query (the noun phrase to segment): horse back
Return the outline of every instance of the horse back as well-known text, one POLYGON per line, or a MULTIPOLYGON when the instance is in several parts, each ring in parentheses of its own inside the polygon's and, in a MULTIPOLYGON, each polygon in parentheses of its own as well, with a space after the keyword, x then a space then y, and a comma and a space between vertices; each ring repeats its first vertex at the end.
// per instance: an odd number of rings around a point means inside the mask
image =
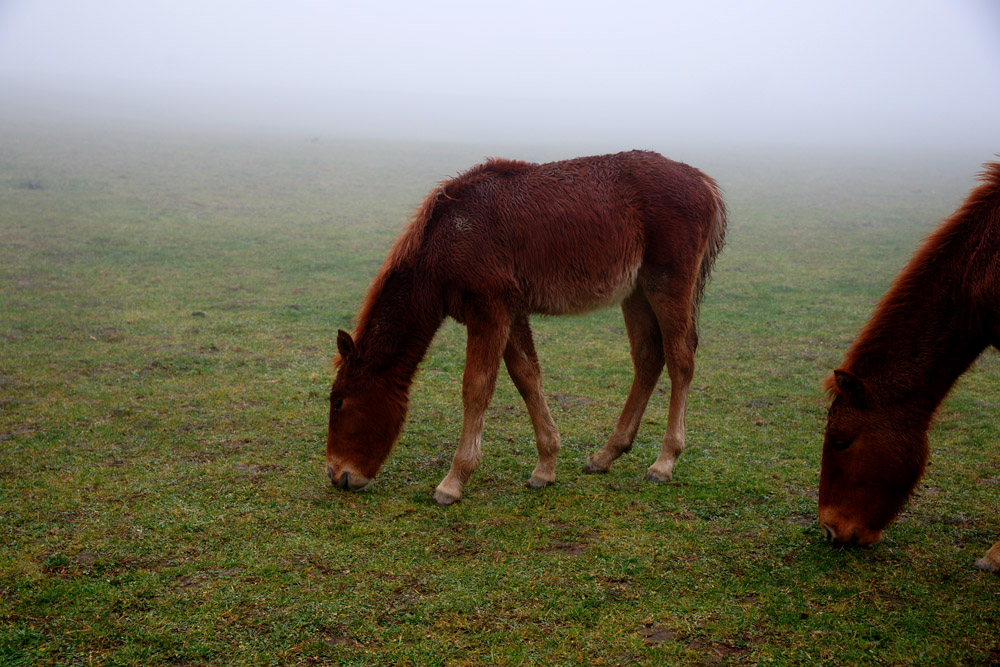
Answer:
POLYGON ((517 301, 525 311, 554 314, 583 311, 617 302, 633 291, 643 274, 696 274, 709 236, 716 194, 712 181, 699 170, 648 152, 633 152, 541 164, 493 160, 442 186, 426 239, 427 265, 457 298, 472 294, 517 301))

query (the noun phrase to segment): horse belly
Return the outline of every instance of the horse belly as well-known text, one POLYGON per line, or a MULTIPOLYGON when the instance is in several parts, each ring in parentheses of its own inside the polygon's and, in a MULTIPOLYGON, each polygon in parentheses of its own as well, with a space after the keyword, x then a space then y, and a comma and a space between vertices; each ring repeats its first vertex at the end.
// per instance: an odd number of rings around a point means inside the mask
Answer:
POLYGON ((550 257, 548 262, 541 262, 531 276, 522 276, 522 292, 526 298, 529 310, 543 314, 568 314, 585 312, 618 304, 635 290, 641 264, 641 253, 619 253, 612 249, 606 249, 600 256, 576 257, 574 262, 566 264, 564 258, 550 257))

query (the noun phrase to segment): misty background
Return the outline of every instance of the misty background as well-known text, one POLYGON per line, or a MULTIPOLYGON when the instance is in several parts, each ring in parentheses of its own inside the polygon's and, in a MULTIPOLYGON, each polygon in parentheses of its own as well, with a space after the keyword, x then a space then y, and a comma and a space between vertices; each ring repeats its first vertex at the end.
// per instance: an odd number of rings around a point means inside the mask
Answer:
POLYGON ((0 0, 0 120, 38 119, 384 139, 587 143, 614 145, 621 149, 667 145, 956 148, 977 150, 986 160, 1000 149, 1000 4, 989 0, 842 0, 833 4, 799 0, 666 2, 557 2, 510 0, 504 2, 257 0, 0 0))

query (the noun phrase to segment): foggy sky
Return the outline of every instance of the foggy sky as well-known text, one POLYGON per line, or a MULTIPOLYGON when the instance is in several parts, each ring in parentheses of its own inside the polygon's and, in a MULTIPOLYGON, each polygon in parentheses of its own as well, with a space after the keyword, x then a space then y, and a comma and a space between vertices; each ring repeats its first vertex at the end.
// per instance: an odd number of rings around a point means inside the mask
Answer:
POLYGON ((964 146, 1000 152, 1000 11, 992 0, 844 0, 834 3, 805 0, 664 2, 449 1, 307 0, 0 0, 0 106, 32 113, 58 110, 72 117, 156 123, 169 121, 207 126, 390 138, 481 140, 581 140, 640 145, 669 141, 754 144, 964 146))

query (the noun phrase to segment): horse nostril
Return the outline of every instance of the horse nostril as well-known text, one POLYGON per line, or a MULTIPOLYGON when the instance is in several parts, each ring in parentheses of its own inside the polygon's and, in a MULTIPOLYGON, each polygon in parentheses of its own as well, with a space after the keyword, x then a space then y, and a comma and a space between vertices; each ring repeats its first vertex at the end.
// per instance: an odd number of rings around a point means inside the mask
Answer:
POLYGON ((344 471, 340 477, 339 481, 336 485, 345 490, 350 490, 350 474, 348 471, 344 471))
POLYGON ((836 542, 836 534, 831 527, 825 524, 821 524, 824 535, 828 542, 836 542))

